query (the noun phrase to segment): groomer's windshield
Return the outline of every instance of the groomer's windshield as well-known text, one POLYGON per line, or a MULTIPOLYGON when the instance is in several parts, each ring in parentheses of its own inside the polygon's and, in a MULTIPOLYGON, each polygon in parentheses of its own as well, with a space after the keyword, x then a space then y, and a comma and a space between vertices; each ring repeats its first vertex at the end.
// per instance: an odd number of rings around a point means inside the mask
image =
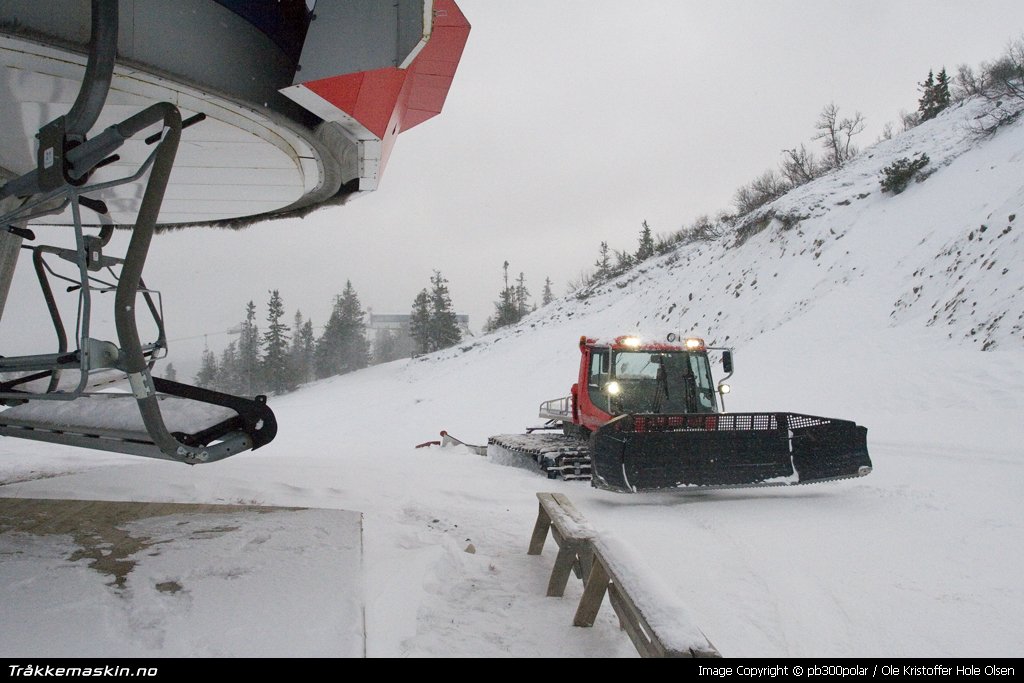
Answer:
POLYGON ((609 383, 615 382, 606 392, 611 400, 612 413, 661 413, 668 414, 717 412, 715 392, 707 355, 703 352, 649 351, 613 351, 613 362, 609 383))

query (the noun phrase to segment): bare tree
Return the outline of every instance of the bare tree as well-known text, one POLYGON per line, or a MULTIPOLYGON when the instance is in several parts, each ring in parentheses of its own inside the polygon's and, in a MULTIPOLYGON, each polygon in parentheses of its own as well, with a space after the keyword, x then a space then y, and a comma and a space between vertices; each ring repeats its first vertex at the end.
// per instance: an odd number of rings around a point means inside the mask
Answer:
POLYGON ((831 103, 824 107, 815 126, 818 131, 812 138, 816 140, 821 140, 827 152, 826 164, 832 169, 840 168, 857 154, 857 150, 852 143, 852 138, 863 131, 865 126, 865 117, 859 112, 855 112, 852 117, 840 118, 838 105, 831 103))
POLYGON ((805 145, 801 144, 799 148, 783 150, 783 160, 781 164, 781 172, 784 178, 794 187, 802 185, 821 175, 821 165, 811 152, 806 149, 805 145))
POLYGON ((714 222, 706 215, 700 215, 689 228, 689 233, 693 241, 711 241, 719 239, 723 234, 723 229, 720 223, 714 222))
POLYGON ((573 279, 568 282, 566 290, 567 294, 571 294, 575 295, 577 299, 581 299, 586 298, 590 286, 595 283, 595 279, 592 273, 583 270, 573 279))
POLYGON ((783 177, 778 174, 775 170, 769 169, 751 183, 751 187, 764 199, 764 203, 771 201, 783 195, 791 189, 789 185, 783 177))
MULTIPOLYGON (((986 99, 989 105, 984 115, 975 122, 973 126, 975 133, 983 135, 993 134, 1000 127, 1017 119, 1024 110, 1024 35, 1008 44, 1003 55, 993 63, 982 64, 980 80, 981 86, 980 96, 986 99)), ((958 90, 963 86, 958 72, 958 90)))
POLYGON ((954 102, 961 102, 971 97, 983 94, 985 87, 983 76, 977 74, 971 66, 964 64, 957 66, 957 72, 953 80, 953 88, 950 94, 954 102))
POLYGON ((1002 57, 986 69, 986 80, 989 86, 988 90, 994 90, 997 96, 1008 97, 1019 100, 1024 100, 1024 36, 1009 43, 1002 57))
POLYGON ((753 181, 737 190, 734 196, 733 203, 740 215, 744 215, 776 199, 786 193, 792 186, 774 170, 769 169, 753 181))
POLYGON ((908 112, 904 110, 901 110, 899 115, 902 126, 902 131, 904 132, 908 131, 920 124, 920 118, 917 112, 908 112))
POLYGON ((879 142, 892 139, 895 133, 894 126, 892 122, 886 122, 884 125, 881 133, 878 140, 879 142))

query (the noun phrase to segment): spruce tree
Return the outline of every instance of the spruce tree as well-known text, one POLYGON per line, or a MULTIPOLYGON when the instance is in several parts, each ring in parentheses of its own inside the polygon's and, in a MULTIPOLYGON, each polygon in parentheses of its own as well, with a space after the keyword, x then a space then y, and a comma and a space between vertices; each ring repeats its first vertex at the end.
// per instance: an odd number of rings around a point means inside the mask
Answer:
POLYGON ((430 352, 430 308, 431 304, 430 295, 424 288, 415 298, 410 316, 409 333, 414 342, 416 355, 430 352))
POLYGON ((626 272, 635 265, 636 261, 633 255, 627 252, 615 250, 616 264, 610 273, 610 277, 614 277, 626 272))
POLYGON ((524 273, 522 271, 517 279, 514 294, 514 298, 516 306, 516 323, 527 315, 531 310, 529 299, 530 293, 526 286, 524 273))
POLYGON ((515 289, 509 285, 508 274, 509 262, 505 261, 503 265, 504 275, 504 287, 499 295, 499 299, 495 303, 495 313, 486 323, 484 327, 485 331, 491 332, 500 328, 514 324, 520 320, 519 307, 515 289))
POLYGON ((294 320, 294 331, 290 353, 290 361, 295 382, 301 384, 311 381, 314 377, 314 361, 315 339, 311 320, 303 321, 301 311, 297 311, 294 320))
POLYGON ((316 343, 313 324, 312 320, 306 320, 301 329, 299 339, 301 343, 302 359, 305 372, 303 382, 311 381, 315 376, 314 368, 315 356, 315 347, 316 343))
POLYGON ((542 291, 542 306, 545 306, 552 302, 554 297, 552 290, 552 282, 549 277, 546 277, 544 287, 542 291))
POLYGON ((518 306, 516 302, 514 288, 507 287, 500 292, 498 301, 495 302, 495 313, 487 322, 485 326, 486 331, 493 331, 503 327, 515 324, 519 320, 518 311, 518 306))
POLYGON ((936 78, 931 70, 926 80, 921 84, 922 96, 919 100, 920 121, 926 121, 935 118, 938 114, 949 106, 951 99, 949 88, 950 80, 944 66, 936 78))
POLYGON ((217 387, 221 391, 232 394, 242 394, 247 390, 242 375, 236 341, 232 340, 222 352, 217 387))
POLYGON ((177 373, 174 367, 173 363, 168 363, 164 371, 163 377, 170 381, 177 381, 177 373))
POLYGON ((218 371, 216 358, 213 352, 207 346, 203 351, 200 369, 194 379, 194 383, 201 388, 214 388, 218 375, 218 371))
POLYGON ((638 250, 635 255, 635 262, 641 262, 655 255, 655 243, 650 226, 645 219, 642 223, 642 227, 639 238, 638 250))
POLYGON ((338 325, 336 313, 332 310, 321 336, 317 339, 314 360, 315 375, 319 379, 327 378, 341 373, 340 364, 338 358, 338 325))
POLYGON ((362 308, 357 294, 348 280, 342 295, 342 309, 341 313, 345 331, 344 341, 342 349, 345 367, 348 372, 364 368, 369 365, 369 344, 366 332, 365 313, 362 308))
POLYGON ((605 281, 611 277, 612 271, 611 255, 608 243, 605 241, 601 241, 599 251, 599 257, 595 264, 596 270, 593 279, 598 282, 605 281))
POLYGON ((323 333, 317 343, 316 354, 316 369, 317 377, 322 378, 353 371, 367 366, 369 362, 369 346, 366 336, 364 315, 358 297, 350 281, 347 281, 343 293, 335 297, 334 306, 323 333))
POLYGON ((948 108, 951 102, 951 96, 949 87, 950 83, 950 79, 944 67, 940 71, 936 78, 935 87, 935 100, 939 113, 948 108))
POLYGON ((261 393, 263 384, 260 374, 260 333, 255 321, 255 304, 251 301, 247 304, 245 320, 242 324, 238 347, 238 368, 240 383, 240 393, 251 396, 261 393))
POLYGON ((462 335, 458 325, 457 315, 453 309, 447 282, 440 272, 435 270, 431 279, 429 332, 431 352, 453 346, 461 341, 462 335))
POLYGON ((275 289, 270 292, 267 317, 268 327, 262 338, 263 355, 262 360, 262 373, 269 391, 279 394, 294 390, 296 386, 291 369, 289 349, 289 327, 282 322, 284 315, 284 307, 279 291, 275 289))
POLYGON ((920 84, 922 95, 919 99, 919 112, 921 121, 926 121, 935 116, 933 99, 934 95, 934 74, 930 69, 926 80, 920 84))

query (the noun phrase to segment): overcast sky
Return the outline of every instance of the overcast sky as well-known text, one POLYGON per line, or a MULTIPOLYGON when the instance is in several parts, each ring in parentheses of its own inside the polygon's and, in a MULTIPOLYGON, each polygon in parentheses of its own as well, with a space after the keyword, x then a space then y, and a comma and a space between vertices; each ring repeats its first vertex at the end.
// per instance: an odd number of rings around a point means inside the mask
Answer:
MULTIPOLYGON (((303 287, 309 293, 337 291, 349 276, 366 304, 378 312, 406 312, 435 267, 449 279, 456 308, 470 315, 474 330, 484 322, 502 285, 501 266, 508 259, 513 274, 522 271, 536 297, 548 275, 561 295, 568 281, 592 266, 602 239, 614 248, 633 249, 643 219, 657 232, 673 231, 698 216, 728 208, 735 189, 779 162, 781 149, 810 141, 820 109, 833 100, 843 112, 862 111, 868 122, 861 143, 875 142, 885 124, 917 108, 918 86, 930 70, 993 59, 1011 37, 1024 33, 1024 2, 777 1, 527 1, 459 0, 473 28, 443 114, 400 136, 379 191, 346 207, 322 211, 287 229, 296 239, 329 237, 331 248, 317 248, 309 268, 293 265, 307 280, 311 272, 323 274, 303 287)), ((326 308, 329 296, 318 302, 301 292, 282 291, 287 304, 326 308)), ((265 231, 284 234, 286 228, 270 223, 265 231)))
POLYGON ((191 230, 157 238, 147 265, 146 282, 163 290, 172 359, 179 368, 199 358, 204 340, 218 351, 231 339, 223 330, 243 317, 246 301, 255 300, 263 327, 269 289, 279 288, 290 319, 297 307, 318 325, 325 323, 333 298, 350 278, 364 305, 377 313, 406 313, 436 268, 449 280, 455 306, 479 332, 502 286, 502 263, 508 259, 513 277, 521 271, 538 301, 546 276, 561 296, 568 282, 593 266, 601 240, 613 248, 633 250, 643 220, 658 234, 676 230, 698 216, 728 209, 735 190, 779 162, 782 149, 812 142, 815 121, 823 106, 834 101, 842 114, 863 113, 868 126, 858 139, 862 148, 878 140, 884 125, 917 108, 918 84, 933 70, 998 58, 1011 38, 1024 36, 1024 3, 1019 0, 862 0, 843 2, 812 0, 637 0, 627 3, 620 0, 457 0, 473 29, 442 114, 399 136, 379 190, 346 206, 322 210, 300 220, 268 222, 240 232, 191 230))

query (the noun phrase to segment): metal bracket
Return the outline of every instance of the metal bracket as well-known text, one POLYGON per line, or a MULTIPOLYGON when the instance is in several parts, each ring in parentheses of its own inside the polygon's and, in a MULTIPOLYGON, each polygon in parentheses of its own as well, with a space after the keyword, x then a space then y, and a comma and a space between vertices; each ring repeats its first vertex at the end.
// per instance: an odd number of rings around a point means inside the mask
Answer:
POLYGON ((39 142, 37 154, 37 179, 38 187, 41 192, 49 192, 64 186, 67 181, 65 169, 65 117, 61 116, 41 128, 37 135, 39 142))

